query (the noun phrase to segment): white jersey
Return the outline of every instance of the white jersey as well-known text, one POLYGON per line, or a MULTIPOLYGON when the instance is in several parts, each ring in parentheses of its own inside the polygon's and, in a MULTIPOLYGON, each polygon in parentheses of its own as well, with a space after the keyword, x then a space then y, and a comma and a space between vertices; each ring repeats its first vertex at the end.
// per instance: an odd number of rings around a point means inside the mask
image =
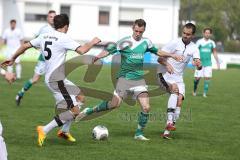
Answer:
MULTIPOLYGON (((183 75, 183 72, 185 68, 191 59, 192 58, 199 58, 200 60, 200 56, 198 48, 193 42, 191 42, 187 45, 184 44, 181 37, 178 39, 174 40, 167 44, 162 48, 163 51, 174 54, 181 55, 185 58, 182 59, 184 60, 179 62, 172 58, 167 58, 167 62, 174 68, 174 73, 181 76, 183 75)), ((157 71, 157 73, 163 73, 167 72, 166 67, 163 65, 159 64, 157 71)))
POLYGON ((21 44, 21 40, 23 40, 23 35, 20 29, 16 28, 13 31, 11 28, 7 28, 3 33, 2 38, 3 39, 6 41, 7 48, 11 48, 13 50, 19 48, 21 44))
POLYGON ((42 27, 40 29, 36 36, 38 36, 38 35, 50 32, 54 31, 54 29, 51 25, 47 24, 42 27))
POLYGON ((65 78, 65 68, 64 64, 66 57, 67 50, 75 50, 80 46, 77 42, 73 40, 66 34, 55 30, 55 31, 39 35, 38 37, 30 41, 31 45, 34 47, 40 48, 41 52, 45 58, 46 67, 45 70, 46 71, 45 78, 45 82, 50 82, 64 80, 65 78))

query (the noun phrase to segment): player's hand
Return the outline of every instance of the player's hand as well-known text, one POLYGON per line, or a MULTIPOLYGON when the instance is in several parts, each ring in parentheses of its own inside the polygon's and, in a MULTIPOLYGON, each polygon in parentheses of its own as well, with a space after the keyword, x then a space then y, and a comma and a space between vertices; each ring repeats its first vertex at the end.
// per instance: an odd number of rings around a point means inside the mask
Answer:
POLYGON ((93 44, 97 44, 101 42, 101 40, 97 37, 95 37, 92 41, 93 44))
POLYGON ((173 67, 169 64, 167 64, 166 67, 168 73, 173 74, 174 72, 174 71, 173 67))
POLYGON ((181 60, 182 62, 184 57, 182 55, 178 55, 174 54, 172 56, 173 60, 174 58, 175 60, 180 62, 181 60))
POLYGON ((14 64, 14 60, 10 59, 11 60, 7 60, 1 63, 1 67, 3 67, 10 66, 14 64))
POLYGON ((197 67, 197 70, 201 70, 202 69, 202 65, 200 59, 194 59, 193 64, 194 65, 197 67))
POLYGON ((93 57, 92 62, 93 64, 100 59, 101 58, 99 58, 96 56, 97 57, 93 57))
POLYGON ((14 73, 6 72, 5 74, 5 78, 7 82, 11 84, 12 83, 16 80, 16 74, 14 73))

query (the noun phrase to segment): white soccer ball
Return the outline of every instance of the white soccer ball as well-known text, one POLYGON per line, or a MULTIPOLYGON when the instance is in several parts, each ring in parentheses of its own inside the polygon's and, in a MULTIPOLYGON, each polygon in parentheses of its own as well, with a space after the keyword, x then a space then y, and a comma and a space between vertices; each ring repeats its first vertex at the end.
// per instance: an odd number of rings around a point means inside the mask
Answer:
POLYGON ((108 138, 109 134, 108 130, 105 126, 99 125, 97 126, 95 126, 92 131, 92 137, 97 140, 106 140, 108 138))

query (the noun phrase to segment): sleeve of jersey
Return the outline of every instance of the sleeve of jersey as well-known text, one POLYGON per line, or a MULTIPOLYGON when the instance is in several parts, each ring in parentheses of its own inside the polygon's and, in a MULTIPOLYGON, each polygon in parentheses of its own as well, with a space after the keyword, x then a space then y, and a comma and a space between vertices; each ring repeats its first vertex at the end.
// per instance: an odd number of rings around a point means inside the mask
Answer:
POLYGON ((174 51, 176 47, 177 44, 176 43, 172 41, 173 42, 170 42, 165 45, 160 49, 163 51, 169 53, 174 53, 174 51))
POLYGON ((40 44, 41 38, 39 35, 38 37, 30 41, 30 43, 33 47, 38 48, 40 48, 40 44))
POLYGON ((66 35, 63 41, 62 46, 67 49, 70 50, 76 51, 78 47, 82 46, 80 44, 69 37, 67 36, 66 35))
POLYGON ((216 43, 213 41, 212 40, 213 48, 216 48, 216 43))
POLYGON ((5 40, 6 38, 6 29, 3 33, 2 38, 3 39, 5 40))
POLYGON ((118 52, 117 45, 118 44, 115 44, 111 43, 107 45, 106 50, 107 52, 108 50, 109 54, 113 54, 118 52))
POLYGON ((158 49, 148 38, 147 43, 148 41, 148 47, 147 51, 151 52, 152 53, 157 54, 158 50, 158 49))
POLYGON ((200 53, 198 47, 197 49, 197 45, 196 47, 193 54, 193 59, 200 59, 200 53))

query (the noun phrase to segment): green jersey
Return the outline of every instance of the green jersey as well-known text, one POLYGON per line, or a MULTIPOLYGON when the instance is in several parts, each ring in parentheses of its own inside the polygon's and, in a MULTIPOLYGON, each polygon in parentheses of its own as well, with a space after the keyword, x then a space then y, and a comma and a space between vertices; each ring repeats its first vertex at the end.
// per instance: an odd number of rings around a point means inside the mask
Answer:
POLYGON ((121 54, 121 66, 117 78, 122 77, 123 77, 130 80, 136 80, 143 79, 143 73, 144 75, 143 68, 144 54, 149 51, 150 52, 156 54, 158 50, 152 43, 149 39, 145 38, 140 39, 142 40, 137 41, 131 36, 129 36, 122 39, 115 44, 112 44, 107 47, 107 51, 111 54, 117 53, 121 54))
POLYGON ((197 43, 196 43, 199 49, 200 53, 200 57, 202 65, 203 66, 212 66, 211 55, 213 51, 214 48, 216 48, 216 45, 214 41, 210 39, 207 40, 207 41, 203 38, 199 40, 198 39, 197 43))

